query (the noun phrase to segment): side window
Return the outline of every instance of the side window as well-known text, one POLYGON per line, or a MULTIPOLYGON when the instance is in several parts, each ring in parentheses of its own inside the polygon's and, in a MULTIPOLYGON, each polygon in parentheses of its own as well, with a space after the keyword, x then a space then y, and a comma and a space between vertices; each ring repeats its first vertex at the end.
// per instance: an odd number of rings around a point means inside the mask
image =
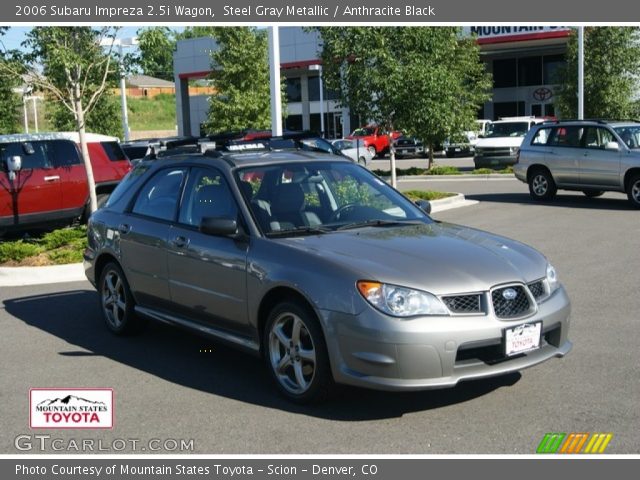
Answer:
POLYGON ((617 141, 613 134, 608 130, 604 128, 600 127, 588 127, 585 136, 585 146, 588 148, 605 149, 609 142, 617 142, 617 141))
POLYGON ((580 147, 582 136, 584 132, 584 128, 576 126, 564 126, 562 127, 556 127, 553 132, 548 142, 551 146, 576 148, 580 147))
POLYGON ((183 202, 180 210, 179 223, 198 227, 204 217, 236 219, 238 214, 237 206, 234 198, 224 177, 216 169, 200 168, 193 168, 186 188, 183 202))
POLYGON ((534 135, 532 141, 531 140, 531 145, 546 145, 550 135, 551 129, 552 128, 540 128, 534 135))
POLYGON ((66 140, 49 140, 47 148, 51 163, 57 167, 61 167, 81 164, 82 162, 77 146, 74 142, 66 140))
POLYGON ((127 159, 126 155, 117 141, 110 142, 100 142, 106 154, 110 161, 123 161, 127 159))
POLYGON ((162 220, 172 220, 174 217, 179 197, 181 185, 186 174, 186 169, 173 169, 163 170, 154 175, 143 187, 139 193, 131 212, 138 214, 162 220))
POLYGON ((14 144, 11 150, 16 153, 12 153, 9 155, 20 155, 22 158, 22 170, 31 169, 40 169, 51 168, 52 166, 46 150, 46 141, 35 141, 33 142, 27 142, 19 144, 18 143, 14 144))

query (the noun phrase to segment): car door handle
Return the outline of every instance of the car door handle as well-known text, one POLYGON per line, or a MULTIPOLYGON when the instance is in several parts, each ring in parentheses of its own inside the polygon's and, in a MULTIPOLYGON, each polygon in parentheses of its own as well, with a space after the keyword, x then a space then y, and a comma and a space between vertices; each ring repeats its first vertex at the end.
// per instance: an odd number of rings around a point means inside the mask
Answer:
POLYGON ((58 175, 55 175, 51 176, 45 176, 44 179, 45 182, 51 182, 60 180, 60 176, 58 175))
POLYGON ((186 237, 182 236, 178 236, 174 238, 172 242, 175 247, 178 248, 183 248, 189 245, 190 239, 186 237))
POLYGON ((118 227, 119 232, 124 235, 128 234, 131 230, 131 226, 128 224, 120 224, 118 227))

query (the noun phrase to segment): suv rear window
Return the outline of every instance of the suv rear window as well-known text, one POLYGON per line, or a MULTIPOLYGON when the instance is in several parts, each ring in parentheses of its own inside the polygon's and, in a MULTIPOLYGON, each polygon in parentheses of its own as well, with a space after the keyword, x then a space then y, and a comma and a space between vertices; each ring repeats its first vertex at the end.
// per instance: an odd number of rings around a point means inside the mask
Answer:
POLYGON ((115 141, 110 142, 101 142, 101 144, 108 157, 110 161, 123 161, 128 159, 121 147, 119 143, 115 141))

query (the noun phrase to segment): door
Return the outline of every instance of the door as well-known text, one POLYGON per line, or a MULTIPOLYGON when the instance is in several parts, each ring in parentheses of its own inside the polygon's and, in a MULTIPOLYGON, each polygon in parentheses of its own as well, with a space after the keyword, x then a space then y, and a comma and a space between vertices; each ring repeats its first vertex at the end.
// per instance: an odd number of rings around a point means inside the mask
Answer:
POLYGON ((62 169, 55 167, 47 154, 45 142, 0 143, 0 153, 2 164, 5 165, 8 158, 19 155, 22 159, 22 169, 16 173, 16 178, 12 182, 5 171, 0 171, 0 190, 1 194, 0 209, 0 224, 5 225, 33 223, 65 218, 65 214, 62 210, 62 190, 61 186, 64 176, 62 169))
POLYGON ((47 146, 47 151, 53 165, 60 170, 61 176, 64 180, 61 192, 61 204, 63 209, 80 209, 84 208, 89 196, 88 182, 84 165, 77 147, 74 142, 67 140, 50 140, 46 142, 47 146))
POLYGON ((548 166, 554 178, 555 182, 559 185, 574 186, 579 185, 580 181, 580 160, 585 150, 581 146, 582 137, 585 129, 579 126, 558 126, 553 129, 550 137, 547 143, 548 148, 546 158, 548 166))
POLYGON ((603 187, 620 186, 620 174, 621 152, 620 147, 613 133, 606 128, 593 126, 586 129, 583 154, 580 160, 580 179, 582 184, 586 186, 603 187))
POLYGON ((204 217, 238 219, 237 203, 224 177, 215 168, 193 167, 190 173, 179 215, 178 223, 171 228, 168 249, 168 263, 171 297, 175 309, 183 316, 242 334, 249 334, 246 295, 246 263, 248 247, 248 241, 202 234, 197 230, 204 217))
POLYGON ((187 168, 173 168, 159 170, 141 189, 130 212, 123 216, 117 228, 116 234, 120 237, 120 250, 126 270, 125 272, 131 288, 139 304, 155 308, 167 309, 170 303, 167 262, 167 241, 171 225, 176 218, 181 189, 186 178, 187 168))
POLYGON ((334 128, 333 133, 333 138, 343 138, 342 113, 340 112, 334 112, 333 115, 333 120, 334 120, 333 124, 334 128))

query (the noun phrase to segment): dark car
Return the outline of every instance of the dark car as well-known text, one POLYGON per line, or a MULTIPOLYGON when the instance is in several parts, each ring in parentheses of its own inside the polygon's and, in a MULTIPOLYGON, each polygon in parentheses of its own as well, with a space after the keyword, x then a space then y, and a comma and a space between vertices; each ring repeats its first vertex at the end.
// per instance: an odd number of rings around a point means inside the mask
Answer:
POLYGON ((428 149, 425 148, 422 141, 414 137, 404 136, 404 135, 394 140, 394 145, 396 156, 397 158, 410 157, 422 157, 428 154, 428 149))
POLYGON ((570 304, 553 268, 541 253, 518 242, 475 230, 433 221, 427 213, 362 166, 340 156, 306 150, 273 150, 228 154, 212 151, 203 154, 181 155, 141 161, 90 220, 85 265, 87 278, 97 287, 101 310, 108 328, 117 335, 136 332, 147 318, 182 326, 261 356, 278 390, 296 403, 325 399, 335 382, 383 390, 415 390, 455 386, 459 381, 516 371, 567 353, 572 348, 568 337, 570 304))

